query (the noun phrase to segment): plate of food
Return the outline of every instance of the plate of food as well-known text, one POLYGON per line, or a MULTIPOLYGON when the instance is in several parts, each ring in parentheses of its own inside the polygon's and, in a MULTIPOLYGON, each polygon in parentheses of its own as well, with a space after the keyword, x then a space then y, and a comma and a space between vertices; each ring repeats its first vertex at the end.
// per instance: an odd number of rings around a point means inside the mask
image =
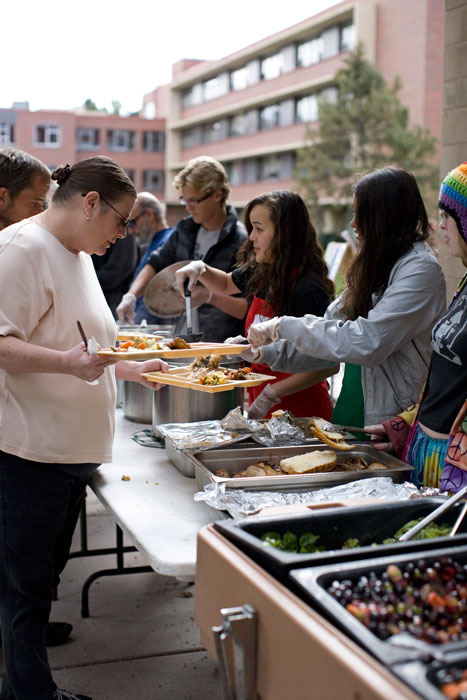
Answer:
POLYGON ((138 334, 135 338, 130 338, 113 346, 99 350, 97 354, 102 357, 111 357, 116 360, 143 360, 155 358, 171 359, 181 357, 196 357, 210 355, 228 355, 241 353, 247 346, 243 344, 234 344, 199 342, 189 343, 179 337, 171 339, 161 339, 156 336, 142 336, 138 334))
POLYGON ((249 367, 234 369, 220 366, 221 355, 212 355, 208 357, 201 357, 188 366, 171 368, 167 373, 157 371, 143 374, 148 380, 164 384, 168 384, 212 393, 231 390, 239 386, 244 387, 255 386, 271 379, 271 376, 252 372, 249 367))

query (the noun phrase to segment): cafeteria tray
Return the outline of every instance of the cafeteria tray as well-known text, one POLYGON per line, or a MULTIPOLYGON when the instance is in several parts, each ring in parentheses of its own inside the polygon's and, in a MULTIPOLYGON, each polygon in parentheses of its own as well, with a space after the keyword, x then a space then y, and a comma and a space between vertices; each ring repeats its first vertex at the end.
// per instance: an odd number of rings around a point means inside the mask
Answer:
MULTIPOLYGON (((251 378, 240 380, 227 380, 223 383, 215 385, 205 385, 200 383, 198 379, 191 378, 192 369, 189 367, 171 367, 168 372, 155 371, 142 374, 149 381, 172 385, 182 388, 213 393, 228 391, 238 388, 255 386, 259 385, 267 381, 271 380, 271 375, 266 375, 255 373, 248 375, 251 378)), ((219 369, 230 369, 220 366, 219 369)))
POLYGON ((379 638, 360 622, 327 592, 326 588, 335 581, 347 580, 356 581, 362 576, 368 576, 372 571, 379 575, 391 564, 415 563, 419 560, 423 560, 427 566, 436 562, 442 557, 449 556, 463 564, 467 563, 467 547, 461 545, 426 551, 413 551, 408 553, 363 560, 290 570, 290 578, 300 591, 303 599, 385 665, 391 666, 395 664, 417 660, 430 661, 438 652, 447 653, 460 648, 466 649, 466 640, 432 645, 416 639, 410 646, 401 644, 400 634, 384 641, 379 638))
MULTIPOLYGON (((195 463, 195 475, 197 486, 201 491, 208 483, 225 484, 225 488, 239 488, 251 490, 311 490, 333 486, 364 478, 387 476, 400 483, 407 479, 413 467, 393 456, 377 449, 368 444, 357 444, 350 450, 343 451, 335 450, 339 461, 349 457, 360 457, 368 462, 377 461, 383 463, 387 468, 383 470, 368 471, 326 472, 308 474, 255 477, 217 477, 215 472, 221 468, 225 469, 231 474, 239 472, 248 466, 263 461, 278 464, 284 458, 298 455, 310 450, 302 445, 294 446, 220 449, 201 451, 188 455, 195 463)), ((311 446, 313 450, 331 450, 329 446, 321 444, 311 446)))
MULTIPOLYGON (((313 566, 400 554, 417 549, 429 550, 452 545, 454 540, 448 536, 419 540, 412 540, 382 545, 372 544, 393 536, 408 521, 424 517, 446 500, 445 498, 422 498, 413 500, 386 502, 362 506, 332 507, 285 515, 242 519, 215 523, 215 528, 247 555, 279 579, 286 580, 291 569, 313 566), (299 553, 282 551, 263 542, 260 537, 267 532, 276 532, 282 535, 286 532, 292 532, 299 537, 306 532, 320 537, 316 544, 325 546, 325 551, 310 553, 299 553), (362 545, 357 548, 341 549, 342 543, 349 537, 356 537, 362 545)), ((463 504, 456 504, 452 508, 440 516, 437 523, 453 525, 463 504)), ((467 521, 464 520, 455 538, 457 544, 467 545, 467 521)))
POLYGON ((198 342, 190 343, 190 348, 176 349, 151 349, 138 351, 122 352, 115 352, 108 348, 98 351, 97 355, 104 357, 111 357, 116 360, 124 360, 149 359, 157 357, 171 359, 189 357, 196 357, 214 354, 228 355, 240 353, 249 346, 241 344, 209 343, 198 342))

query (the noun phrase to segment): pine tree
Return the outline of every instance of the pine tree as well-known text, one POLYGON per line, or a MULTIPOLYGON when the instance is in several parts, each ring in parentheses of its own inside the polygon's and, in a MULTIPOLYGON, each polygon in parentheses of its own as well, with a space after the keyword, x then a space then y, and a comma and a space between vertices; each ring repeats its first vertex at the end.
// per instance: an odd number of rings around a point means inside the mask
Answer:
POLYGON ((384 77, 364 56, 363 46, 359 44, 346 61, 346 65, 336 75, 337 96, 335 100, 319 99, 319 126, 315 129, 308 127, 305 145, 297 154, 296 177, 301 191, 309 203, 313 219, 322 225, 323 204, 330 206, 334 218, 341 228, 347 224, 351 209, 352 187, 357 175, 389 165, 402 167, 412 172, 416 177, 428 210, 434 212, 439 175, 437 165, 433 162, 436 140, 426 128, 409 125, 408 110, 397 97, 401 87, 400 79, 396 78, 392 86, 387 86, 384 77))

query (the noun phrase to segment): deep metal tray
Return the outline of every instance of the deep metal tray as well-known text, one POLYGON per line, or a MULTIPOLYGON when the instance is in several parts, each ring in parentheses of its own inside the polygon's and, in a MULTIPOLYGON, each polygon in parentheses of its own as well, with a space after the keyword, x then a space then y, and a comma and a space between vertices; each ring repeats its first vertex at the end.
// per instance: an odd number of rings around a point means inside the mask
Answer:
POLYGON ((427 700, 446 700, 446 695, 442 693, 436 680, 436 676, 437 672, 443 669, 455 667, 467 669, 467 650, 465 649, 442 654, 442 658, 427 664, 420 661, 414 661, 394 665, 391 670, 400 678, 415 690, 419 695, 427 700))
POLYGON ((368 575, 371 570, 378 574, 384 571, 388 565, 414 562, 418 559, 422 559, 428 564, 436 562, 443 556, 451 556, 463 563, 467 563, 467 546, 452 547, 427 551, 419 551, 387 557, 381 557, 359 561, 298 569, 290 571, 291 580, 299 587, 303 599, 314 607, 384 664, 390 666, 417 660, 429 663, 435 654, 457 650, 466 647, 466 642, 451 642, 444 644, 431 645, 417 640, 415 645, 410 647, 398 646, 389 640, 385 641, 380 639, 361 623, 327 592, 326 588, 335 580, 347 579, 353 581, 358 580, 361 575, 368 575))
MULTIPOLYGON (((213 524, 223 535, 254 560, 279 579, 286 580, 291 569, 372 558, 376 556, 390 556, 416 550, 429 550, 453 546, 454 540, 448 536, 421 540, 413 540, 377 546, 371 544, 393 536, 398 529, 411 520, 424 517, 446 500, 442 498, 424 498, 360 506, 336 507, 321 509, 311 509, 306 513, 223 521, 213 524), (297 553, 281 551, 261 541, 261 535, 271 531, 283 534, 289 531, 299 536, 308 532, 320 536, 317 544, 325 547, 326 551, 311 553, 297 553), (341 550, 342 543, 349 537, 358 537, 361 547, 341 550)), ((438 523, 454 524, 463 504, 457 504, 439 517, 438 523)), ((467 545, 467 521, 463 520, 455 539, 455 545, 467 545)))
POLYGON ((311 490, 333 486, 364 478, 387 476, 399 483, 407 479, 413 467, 385 452, 380 451, 368 444, 356 444, 354 448, 346 451, 335 450, 338 456, 338 462, 347 457, 360 457, 368 461, 379 461, 388 467, 383 470, 371 471, 325 472, 313 474, 283 475, 264 477, 245 477, 229 478, 216 476, 215 472, 221 468, 226 469, 230 475, 262 460, 278 464, 281 459, 301 454, 313 450, 330 450, 329 445, 317 444, 312 446, 270 447, 220 449, 198 452, 188 455, 195 465, 195 475, 197 486, 201 491, 207 483, 225 484, 226 488, 239 488, 251 490, 311 490))

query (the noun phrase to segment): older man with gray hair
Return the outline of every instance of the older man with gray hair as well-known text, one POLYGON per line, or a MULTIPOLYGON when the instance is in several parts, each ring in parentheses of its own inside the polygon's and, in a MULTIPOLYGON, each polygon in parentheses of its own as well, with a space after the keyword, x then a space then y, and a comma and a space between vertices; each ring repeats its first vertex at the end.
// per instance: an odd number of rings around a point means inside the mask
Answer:
MULTIPOLYGON (((166 242, 175 229, 167 226, 165 204, 152 194, 148 192, 139 192, 131 213, 131 218, 127 228, 128 234, 136 237, 140 248, 141 258, 134 275, 134 279, 147 263, 149 256, 166 242)), ((145 320, 149 323, 170 323, 175 320, 168 318, 160 318, 152 315, 144 305, 143 296, 139 296, 135 304, 135 324, 145 320)))

